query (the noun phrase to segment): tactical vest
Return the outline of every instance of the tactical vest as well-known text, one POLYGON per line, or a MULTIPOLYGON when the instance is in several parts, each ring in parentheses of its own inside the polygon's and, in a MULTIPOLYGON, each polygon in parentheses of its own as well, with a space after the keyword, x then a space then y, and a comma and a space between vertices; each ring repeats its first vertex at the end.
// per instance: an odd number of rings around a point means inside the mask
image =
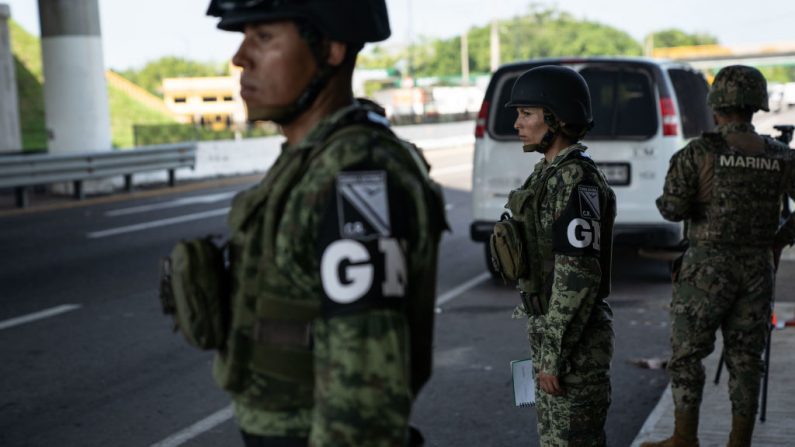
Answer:
POLYGON ((723 136, 717 133, 706 133, 701 137, 708 150, 704 165, 699 167, 699 186, 698 197, 704 201, 698 202, 688 222, 687 236, 692 244, 704 243, 767 247, 771 246, 778 227, 781 208, 781 197, 785 190, 789 167, 788 154, 768 136, 759 136, 764 144, 762 151, 734 150, 723 136))
POLYGON ((568 153, 564 159, 540 172, 534 172, 520 188, 511 192, 507 206, 515 218, 524 224, 528 253, 529 273, 518 281, 518 288, 533 299, 540 298, 540 307, 546 311, 551 293, 554 271, 554 254, 552 250, 551 238, 539 237, 545 231, 538 216, 546 194, 546 184, 557 171, 568 164, 577 163, 583 168, 585 177, 594 178, 598 183, 601 201, 605 208, 602 213, 600 263, 602 275, 598 297, 603 299, 609 295, 611 283, 612 249, 612 232, 616 208, 615 195, 609 187, 606 179, 591 158, 584 154, 582 149, 575 149, 568 153))
MULTIPOLYGON (((426 203, 429 209, 419 224, 431 229, 429 240, 417 241, 426 250, 422 253, 434 260, 432 271, 413 277, 425 279, 410 286, 405 312, 411 330, 412 384, 417 390, 430 376, 433 307, 435 290, 435 262, 439 237, 447 225, 443 215, 444 205, 439 186, 429 179, 429 167, 416 147, 397 138, 370 108, 360 106, 352 108, 314 139, 316 143, 307 147, 289 148, 282 153, 259 186, 237 198, 230 217, 233 306, 231 328, 226 345, 215 358, 214 375, 220 386, 245 401, 247 405, 268 410, 311 406, 313 381, 312 322, 321 317, 321 301, 318 296, 296 296, 290 281, 278 272, 275 265, 275 245, 278 228, 289 194, 307 172, 312 162, 334 141, 352 133, 369 132, 374 146, 381 139, 386 140, 384 146, 397 148, 393 153, 426 184, 424 188, 409 192, 416 203, 426 203), (252 371, 295 385, 299 395, 275 388, 267 397, 245 395, 252 371), (235 266, 257 265, 253 272, 235 266), (280 398, 274 394, 286 394, 280 398)), ((429 259, 417 259, 416 255, 408 260, 410 266, 426 265, 429 259)))

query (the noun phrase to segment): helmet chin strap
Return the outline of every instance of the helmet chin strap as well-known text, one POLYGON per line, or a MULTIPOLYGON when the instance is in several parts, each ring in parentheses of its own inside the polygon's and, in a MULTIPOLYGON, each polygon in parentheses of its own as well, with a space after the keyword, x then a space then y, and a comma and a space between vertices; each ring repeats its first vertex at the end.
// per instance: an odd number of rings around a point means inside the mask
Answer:
POLYGON ((320 68, 316 74, 295 101, 290 104, 283 106, 268 106, 252 108, 247 109, 248 122, 263 121, 272 121, 280 125, 289 124, 309 108, 314 102, 335 72, 335 68, 329 65, 320 68))
POLYGON ((539 143, 523 145, 523 152, 538 152, 544 154, 548 151, 554 138, 557 132, 553 132, 550 128, 544 135, 539 143))

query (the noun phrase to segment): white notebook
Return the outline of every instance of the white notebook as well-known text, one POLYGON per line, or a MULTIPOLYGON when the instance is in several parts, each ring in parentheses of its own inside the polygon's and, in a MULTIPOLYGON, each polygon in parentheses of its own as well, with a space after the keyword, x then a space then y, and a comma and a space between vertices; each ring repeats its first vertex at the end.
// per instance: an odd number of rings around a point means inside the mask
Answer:
POLYGON ((516 360, 510 362, 515 403, 516 406, 527 407, 535 405, 535 384, 533 367, 531 358, 530 359, 516 360))

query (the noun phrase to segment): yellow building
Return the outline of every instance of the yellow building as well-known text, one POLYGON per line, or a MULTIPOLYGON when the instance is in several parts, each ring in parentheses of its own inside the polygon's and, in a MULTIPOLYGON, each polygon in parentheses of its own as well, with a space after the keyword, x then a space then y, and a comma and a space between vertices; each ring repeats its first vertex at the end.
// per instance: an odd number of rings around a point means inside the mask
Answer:
MULTIPOLYGON (((229 68, 231 76, 221 77, 165 78, 162 85, 165 106, 182 122, 203 125, 218 130, 234 126, 243 127, 246 121, 245 106, 239 94, 240 89, 239 82, 242 69, 230 63, 229 68)), ((394 75, 387 70, 365 70, 356 69, 353 76, 353 88, 355 96, 365 96, 365 83, 372 80, 386 81, 393 80, 394 75)))
POLYGON ((166 107, 179 117, 181 121, 210 127, 216 130, 229 128, 236 124, 243 124, 246 120, 246 116, 244 104, 239 94, 240 69, 230 65, 231 76, 222 77, 168 78, 163 80, 162 90, 166 107))

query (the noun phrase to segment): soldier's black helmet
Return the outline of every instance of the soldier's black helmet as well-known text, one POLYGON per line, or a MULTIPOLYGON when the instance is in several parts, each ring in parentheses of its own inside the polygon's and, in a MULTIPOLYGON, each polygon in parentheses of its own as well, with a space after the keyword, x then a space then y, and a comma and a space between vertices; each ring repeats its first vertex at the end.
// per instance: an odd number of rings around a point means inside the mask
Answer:
POLYGON ((228 31, 242 31, 246 24, 284 20, 303 20, 308 22, 329 39, 349 43, 358 43, 377 42, 387 39, 391 34, 385 0, 212 0, 206 14, 221 18, 217 28, 228 31))
POLYGON ((313 77, 302 92, 291 104, 275 107, 248 108, 249 121, 271 120, 283 125, 292 121, 311 106, 332 77, 339 71, 341 65, 332 66, 327 63, 328 49, 323 38, 344 43, 347 47, 346 60, 355 63, 356 55, 365 43, 385 40, 391 35, 385 0, 211 0, 206 14, 221 19, 217 28, 228 31, 244 31, 245 25, 286 20, 295 22, 299 29, 301 37, 305 39, 315 58, 317 68, 313 77))
POLYGON ((531 69, 524 73, 515 81, 511 93, 510 100, 505 106, 510 108, 525 107, 540 107, 548 109, 563 123, 578 125, 589 125, 593 122, 591 103, 591 97, 587 83, 581 75, 571 68, 554 65, 545 65, 531 69))

